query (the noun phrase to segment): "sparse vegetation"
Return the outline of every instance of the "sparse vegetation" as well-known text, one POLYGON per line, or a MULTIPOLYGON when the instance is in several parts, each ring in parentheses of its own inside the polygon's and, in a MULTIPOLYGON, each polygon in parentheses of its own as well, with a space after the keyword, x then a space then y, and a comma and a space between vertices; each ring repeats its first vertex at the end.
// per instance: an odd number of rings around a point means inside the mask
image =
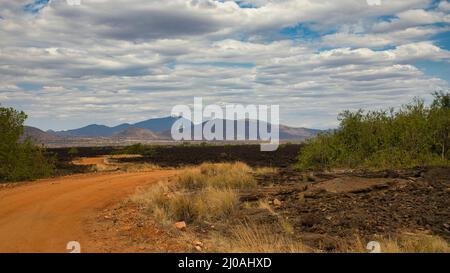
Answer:
MULTIPOLYGON (((450 253, 450 246, 445 240, 438 236, 431 235, 425 234, 401 234, 394 238, 381 238, 376 240, 380 243, 380 251, 383 253, 450 253)), ((347 245, 343 244, 339 250, 341 252, 348 252, 353 253, 357 252, 362 253, 367 253, 367 243, 362 241, 360 238, 357 238, 353 244, 347 245)))
POLYGON ((123 147, 120 148, 115 150, 112 154, 115 155, 140 155, 144 157, 151 158, 155 157, 156 156, 156 152, 153 146, 149 145, 144 145, 140 143, 136 143, 138 144, 135 144, 123 147))
POLYGON ((160 219, 169 219, 173 221, 178 221, 195 222, 195 221, 216 219, 226 217, 232 215, 236 212, 238 204, 238 191, 247 188, 255 187, 256 183, 251 174, 251 168, 244 164, 238 162, 234 163, 212 164, 208 163, 202 164, 198 170, 188 170, 178 176, 176 184, 170 187, 164 184, 160 184, 143 191, 138 192, 132 197, 132 201, 146 208, 152 213, 160 219))
POLYGON ((253 173, 256 175, 275 175, 279 172, 278 171, 276 168, 270 167, 262 167, 254 169, 253 173))
POLYGON ((24 112, 20 112, 12 108, 6 108, 0 107, 0 182, 11 182, 36 179, 49 176, 53 173, 54 166, 53 161, 45 156, 45 150, 37 145, 29 138, 21 139, 24 129, 23 124, 27 117, 24 112))
POLYGON ((340 125, 338 129, 332 132, 320 135, 316 139, 309 140, 299 156, 298 169, 320 169, 337 167, 382 169, 405 168, 428 165, 448 165, 450 157, 449 149, 450 139, 450 93, 439 92, 434 94, 435 99, 431 106, 426 106, 423 100, 417 99, 395 112, 392 108, 388 111, 370 111, 366 113, 362 110, 355 112, 345 111, 339 115, 340 125))
MULTIPOLYGON (((301 239, 290 235, 277 229, 282 229, 284 228, 271 225, 258 225, 246 223, 242 223, 234 226, 230 229, 230 236, 224 236, 223 234, 215 233, 211 236, 210 243, 215 246, 214 251, 232 253, 300 253, 323 252, 323 250, 310 247, 304 244, 301 239)), ((380 237, 376 241, 380 243, 380 249, 381 253, 450 253, 450 246, 445 240, 438 236, 423 234, 401 234, 393 238, 380 237)), ((354 241, 350 242, 342 240, 335 252, 344 253, 367 253, 370 251, 367 247, 367 241, 357 237, 354 241)))
POLYGON ((118 168, 122 171, 129 172, 141 172, 152 171, 162 169, 159 165, 150 163, 137 163, 135 164, 125 164, 122 166, 118 165, 121 166, 118 168))
POLYGON ((219 234, 214 234, 211 240, 215 246, 214 251, 230 253, 300 253, 313 252, 313 250, 305 245, 299 240, 291 236, 276 231, 272 225, 258 225, 246 223, 242 223, 232 227, 230 231, 231 235, 230 237, 219 234))
POLYGON ((68 154, 73 158, 78 156, 79 154, 79 152, 77 148, 75 147, 73 147, 69 149, 68 154))
POLYGON ((180 175, 177 180, 177 183, 180 188, 187 190, 200 190, 209 187, 221 189, 243 189, 256 187, 256 182, 252 175, 252 169, 245 164, 240 162, 233 163, 221 163, 217 164, 207 163, 200 164, 199 170, 189 170, 180 175))
POLYGON ((225 189, 205 188, 198 192, 177 191, 169 188, 165 185, 161 184, 147 190, 138 192, 132 197, 132 201, 144 207, 157 218, 163 222, 174 221, 185 221, 189 223, 202 220, 207 220, 227 216, 233 214, 236 210, 238 202, 237 195, 235 191, 231 189, 225 189))

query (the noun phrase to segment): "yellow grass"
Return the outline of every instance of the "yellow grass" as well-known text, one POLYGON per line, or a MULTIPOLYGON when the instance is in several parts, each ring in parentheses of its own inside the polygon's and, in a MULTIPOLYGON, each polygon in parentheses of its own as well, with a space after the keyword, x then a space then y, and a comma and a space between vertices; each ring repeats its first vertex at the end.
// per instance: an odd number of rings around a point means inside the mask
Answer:
POLYGON ((163 184, 159 184, 152 187, 147 190, 141 190, 137 192, 131 197, 131 201, 149 210, 156 218, 169 219, 176 221, 182 221, 191 222, 201 220, 206 220, 230 216, 237 210, 238 202, 237 193, 231 189, 225 189, 205 188, 200 191, 195 193, 191 192, 174 192, 163 184))
POLYGON ((143 189, 141 188, 136 191, 136 193, 131 196, 130 200, 135 203, 146 208, 154 206, 157 207, 162 207, 167 204, 169 198, 168 196, 170 191, 168 185, 160 182, 158 184, 148 188, 149 189, 143 189))
POLYGON ((201 174, 209 176, 213 176, 218 175, 230 173, 249 173, 253 170, 246 164, 241 162, 235 162, 233 163, 205 163, 201 164, 199 168, 201 174))
MULTIPOLYGON (((159 223, 173 225, 174 221, 200 222, 226 221, 233 218, 239 208, 238 190, 257 186, 252 174, 258 173, 267 173, 275 170, 269 169, 254 170, 240 162, 231 164, 202 164, 199 168, 187 171, 179 175, 174 184, 162 183, 146 189, 139 190, 131 197, 131 201, 146 209, 159 223)), ((268 200, 262 200, 255 204, 259 209, 266 209, 269 213, 278 217, 278 222, 274 224, 267 224, 243 223, 231 226, 226 233, 211 233, 209 240, 209 251, 236 253, 244 253, 253 252, 262 253, 275 252, 288 253, 311 252, 320 252, 320 249, 313 249, 303 244, 294 234, 294 229, 290 223, 276 212, 268 200)), ((400 234, 394 238, 373 238, 379 242, 383 253, 434 253, 439 252, 450 253, 450 246, 445 240, 437 236, 425 234, 400 234)), ((367 243, 358 238, 350 242, 342 240, 336 251, 341 252, 352 252, 367 253, 367 243)), ((298 199, 304 199, 302 195, 298 199)))
POLYGON ((221 163, 217 164, 205 163, 199 166, 199 170, 188 170, 178 176, 177 181, 177 185, 181 188, 188 190, 197 190, 208 187, 223 189, 237 189, 235 190, 253 188, 257 186, 257 183, 252 174, 252 169, 245 164, 240 162, 235 163, 221 163))
MULTIPOLYGON (((425 234, 400 234, 393 238, 383 238, 373 240, 375 241, 379 241, 381 249, 381 253, 450 253, 450 246, 447 241, 442 238, 438 236, 425 234)), ((362 242, 361 239, 357 238, 352 245, 347 246, 343 246, 338 250, 341 252, 353 252, 362 253, 370 251, 366 249, 367 243, 362 242)))
POLYGON ((278 170, 276 168, 268 167, 262 167, 258 168, 255 168, 253 171, 254 174, 257 175, 274 175, 278 173, 278 170))
POLYGON ((198 170, 188 170, 178 176, 175 186, 171 188, 164 184, 160 184, 150 188, 145 191, 141 190, 131 197, 132 201, 148 209, 156 217, 178 221, 192 222, 202 220, 207 220, 226 217, 233 215, 237 211, 238 203, 238 196, 237 191, 244 188, 256 187, 256 183, 251 174, 251 169, 246 165, 240 162, 229 164, 202 164, 198 170))
POLYGON ((225 237, 219 234, 214 234, 210 243, 215 247, 212 251, 231 253, 300 253, 311 252, 311 249, 301 243, 301 241, 274 230, 273 226, 242 223, 242 224, 235 226, 231 228, 231 237, 225 237))
POLYGON ((159 165, 150 163, 140 163, 138 164, 125 164, 125 165, 120 167, 121 172, 122 171, 129 172, 144 172, 149 171, 160 170, 161 168, 159 165))

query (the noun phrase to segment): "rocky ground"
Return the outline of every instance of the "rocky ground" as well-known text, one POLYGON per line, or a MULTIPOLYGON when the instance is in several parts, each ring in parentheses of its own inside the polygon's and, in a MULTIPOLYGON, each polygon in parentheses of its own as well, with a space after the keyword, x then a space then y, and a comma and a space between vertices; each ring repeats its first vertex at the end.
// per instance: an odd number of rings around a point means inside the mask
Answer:
MULTIPOLYGON (((450 241, 450 168, 419 168, 411 170, 403 170, 379 172, 350 171, 346 170, 329 172, 299 173, 291 168, 302 145, 284 144, 276 153, 260 153, 258 145, 234 145, 212 146, 191 145, 157 146, 153 157, 136 157, 120 159, 118 163, 153 163, 166 167, 194 166, 203 162, 225 162, 242 161, 253 167, 274 167, 279 171, 275 174, 266 174, 256 176, 259 186, 254 190, 241 193, 241 210, 235 221, 240 222, 249 220, 258 223, 274 223, 278 223, 281 218, 291 226, 295 235, 312 247, 333 251, 342 240, 352 241, 357 237, 367 241, 379 236, 388 237, 404 232, 433 234, 450 241), (262 200, 271 206, 271 211, 257 206, 262 200)), ((125 207, 110 216, 117 221, 106 220, 104 229, 119 230, 129 227, 136 227, 136 221, 126 220, 123 213, 125 207)), ((190 228, 203 236, 214 226, 216 231, 226 233, 230 224, 229 220, 190 228)), ((115 148, 78 148, 81 156, 98 156, 112 153, 115 148)), ((68 149, 55 149, 50 152, 57 154, 61 162, 69 161, 68 149)), ((123 231, 132 239, 136 250, 140 250, 139 240, 132 231, 123 231)), ((138 210, 134 212, 142 222, 146 214, 138 210)), ((74 165, 68 169, 77 172, 82 166, 74 165)))
MULTIPOLYGON (((263 198, 272 201, 275 211, 291 223, 296 233, 311 245, 316 247, 320 246, 332 251, 338 242, 345 238, 351 241, 356 235, 369 241, 378 236, 394 236, 402 232, 422 232, 438 235, 450 242, 450 169, 420 169, 404 171, 375 173, 321 173, 301 175, 291 170, 283 170, 280 174, 258 177, 262 185, 270 181, 268 186, 258 188, 255 192, 247 193, 240 199, 254 202, 263 198), (278 205, 274 204, 273 200, 281 201, 278 205)), ((265 222, 264 216, 253 211, 247 216, 265 222)))
MULTIPOLYGON (((128 246, 134 246, 134 251, 164 251, 165 244, 161 242, 149 242, 148 232, 163 232, 166 239, 178 242, 177 247, 167 251, 196 251, 196 246, 191 242, 208 240, 210 233, 223 233, 226 237, 231 225, 236 225, 246 221, 264 225, 273 225, 273 232, 285 232, 279 225, 281 218, 293 228, 293 235, 313 249, 324 251, 337 251, 342 244, 352 243, 357 237, 366 243, 380 237, 388 238, 403 233, 421 233, 437 235, 450 242, 450 169, 441 168, 372 173, 362 172, 343 172, 299 173, 289 168, 283 168, 277 173, 256 176, 260 187, 250 191, 242 192, 240 196, 241 210, 235 219, 223 219, 215 222, 192 226, 188 224, 189 236, 172 228, 158 228, 157 219, 148 218, 145 211, 140 211, 130 202, 122 203, 121 207, 108 211, 98 219, 104 229, 115 230, 128 246), (259 202, 268 202, 270 209, 259 206, 259 202)), ((205 245, 200 251, 209 251, 205 245)))

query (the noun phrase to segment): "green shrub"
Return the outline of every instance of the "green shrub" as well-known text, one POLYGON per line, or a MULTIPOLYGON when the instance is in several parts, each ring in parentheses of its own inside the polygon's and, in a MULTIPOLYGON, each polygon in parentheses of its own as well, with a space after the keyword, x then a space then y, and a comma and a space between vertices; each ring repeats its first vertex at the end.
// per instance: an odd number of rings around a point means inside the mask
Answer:
POLYGON ((450 94, 434 93, 435 100, 431 106, 426 106, 423 100, 416 99, 411 103, 403 106, 397 111, 391 110, 373 111, 365 112, 361 110, 355 112, 345 111, 338 116, 340 123, 339 128, 333 132, 320 135, 314 139, 309 140, 300 153, 297 168, 302 169, 318 169, 338 167, 358 168, 359 167, 380 169, 413 167, 427 165, 445 165, 449 163, 450 129, 450 109, 449 102, 450 94))
POLYGON ((6 108, 0 107, 0 182, 12 182, 26 180, 32 180, 49 176, 53 173, 54 167, 53 159, 45 157, 45 149, 37 145, 29 138, 20 140, 24 130, 23 124, 27 117, 25 113, 17 111, 11 108, 6 108))
POLYGON ((78 156, 79 152, 77 148, 75 147, 73 147, 69 149, 68 153, 71 157, 75 157, 78 156))
POLYGON ((144 145, 140 143, 139 143, 127 146, 117 149, 111 154, 116 155, 141 155, 145 157, 151 158, 156 156, 156 152, 154 148, 150 145, 144 145))

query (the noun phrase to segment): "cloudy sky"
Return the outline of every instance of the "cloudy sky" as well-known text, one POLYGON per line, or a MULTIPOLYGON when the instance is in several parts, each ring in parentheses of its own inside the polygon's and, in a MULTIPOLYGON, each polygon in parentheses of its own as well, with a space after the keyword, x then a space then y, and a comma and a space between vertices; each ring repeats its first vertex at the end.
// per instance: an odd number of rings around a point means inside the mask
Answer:
POLYGON ((68 5, 72 0, 0 0, 0 103, 26 111, 29 115, 28 124, 44 129, 69 129, 93 123, 111 125, 168 115, 175 104, 192 104, 194 96, 203 97, 205 103, 280 104, 282 124, 326 129, 337 125, 336 114, 342 110, 363 108, 374 109, 398 106, 416 96, 428 98, 431 91, 449 89, 450 75, 450 1, 402 0, 345 0, 258 0, 236 1, 192 0, 81 0, 81 5, 68 5))

